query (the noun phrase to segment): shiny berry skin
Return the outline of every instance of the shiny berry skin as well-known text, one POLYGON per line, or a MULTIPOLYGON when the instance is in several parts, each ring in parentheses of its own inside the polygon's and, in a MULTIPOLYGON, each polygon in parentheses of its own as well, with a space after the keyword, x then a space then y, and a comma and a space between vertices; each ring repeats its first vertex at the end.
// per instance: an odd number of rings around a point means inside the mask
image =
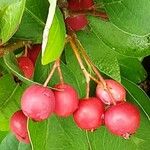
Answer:
POLYGON ((104 110, 104 105, 98 98, 92 97, 87 99, 82 99, 80 100, 78 108, 73 115, 75 123, 77 124, 79 128, 85 129, 88 130, 92 130, 96 129, 102 125, 103 124, 104 110))
POLYGON ((18 64, 20 69, 23 73, 25 77, 29 79, 32 78, 32 77, 34 73, 34 66, 32 62, 28 57, 23 56, 18 58, 17 57, 18 64))
POLYGON ((70 85, 63 83, 64 84, 59 84, 55 85, 55 88, 60 90, 61 91, 55 90, 54 89, 55 101, 55 108, 54 112, 59 116, 64 117, 66 117, 73 114, 73 113, 78 107, 79 100, 78 99, 78 95, 75 89, 70 85))
POLYGON ((19 111, 15 112, 12 116, 10 122, 10 128, 11 130, 15 135, 18 140, 22 142, 28 143, 30 142, 29 139, 27 129, 27 118, 20 109, 19 111))
POLYGON ((54 111, 55 105, 55 99, 54 94, 52 90, 46 87, 42 87, 44 86, 34 84, 27 88, 23 94, 21 100, 21 107, 24 114, 28 117, 36 121, 41 121, 48 118, 52 113, 54 111))
POLYGON ((138 128, 139 128, 140 122, 140 113, 137 107, 130 103, 126 102, 122 102, 110 107, 105 113, 105 125, 109 130, 111 132, 116 135, 121 136, 127 139, 130 135, 131 134, 135 133, 138 128))
POLYGON ((94 4, 93 0, 68 0, 68 9, 72 10, 73 11, 77 11, 81 10, 90 9, 94 6, 94 4))
MULTIPOLYGON (((123 86, 119 83, 113 80, 107 79, 106 81, 105 79, 106 85, 107 83, 107 86, 109 89, 113 97, 116 102, 124 101, 126 96, 126 92, 123 86)), ((104 86, 98 85, 97 86, 96 91, 96 95, 103 103, 108 105, 112 104, 112 100, 109 95, 107 91, 102 87, 104 86)))
POLYGON ((30 48, 28 48, 28 50, 27 57, 32 61, 35 66, 35 64, 36 60, 41 50, 41 44, 35 44, 37 45, 33 45, 30 50, 30 48))
POLYGON ((67 17, 65 21, 67 25, 70 30, 77 31, 81 30, 87 26, 88 22, 88 21, 85 15, 76 15, 78 16, 73 16, 67 17))

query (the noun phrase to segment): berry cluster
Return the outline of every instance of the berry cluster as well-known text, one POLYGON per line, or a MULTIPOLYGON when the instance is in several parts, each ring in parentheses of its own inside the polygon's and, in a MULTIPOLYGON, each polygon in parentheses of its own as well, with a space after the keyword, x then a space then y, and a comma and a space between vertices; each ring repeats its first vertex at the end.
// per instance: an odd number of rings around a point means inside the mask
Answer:
POLYGON ((73 115, 74 120, 79 128, 87 130, 92 131, 98 128, 103 124, 114 134, 122 137, 127 138, 136 131, 139 126, 140 120, 140 114, 138 109, 132 104, 124 101, 126 93, 122 85, 117 82, 113 80, 106 80, 107 87, 108 87, 112 96, 110 96, 106 89, 99 85, 97 86, 96 93, 97 97, 93 97, 85 98, 79 100, 78 94, 72 86, 65 83, 61 83, 54 86, 55 90, 50 89, 41 85, 32 85, 26 89, 22 96, 21 101, 21 106, 22 110, 18 111, 12 116, 10 124, 11 130, 15 134, 17 139, 24 142, 29 143, 29 139, 27 129, 27 117, 35 121, 42 121, 50 117, 53 112, 58 116, 63 117, 67 117, 73 115), (112 97, 116 104, 117 105, 112 105, 112 97), (108 105, 105 108, 104 104, 108 105))

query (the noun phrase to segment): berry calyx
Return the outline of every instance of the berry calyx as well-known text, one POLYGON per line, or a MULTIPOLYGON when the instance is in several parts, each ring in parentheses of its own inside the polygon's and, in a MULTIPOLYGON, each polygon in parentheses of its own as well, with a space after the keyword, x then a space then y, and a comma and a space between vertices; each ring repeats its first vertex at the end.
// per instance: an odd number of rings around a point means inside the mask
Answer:
POLYGON ((35 66, 35 63, 40 51, 41 51, 41 44, 35 44, 37 45, 33 45, 30 49, 29 47, 27 51, 29 52, 27 52, 27 56, 33 63, 35 66))
POLYGON ((59 84, 55 85, 55 88, 60 90, 61 91, 55 90, 54 89, 55 101, 55 108, 54 112, 59 116, 64 117, 68 117, 66 116, 72 115, 72 114, 78 107, 79 100, 78 99, 78 95, 75 89, 71 86, 67 84, 63 83, 64 84, 59 84))
MULTIPOLYGON (((123 86, 119 83, 113 80, 108 79, 106 80, 105 81, 107 85, 107 89, 108 87, 110 92, 111 93, 113 98, 114 98, 115 102, 117 102, 124 101, 126 96, 126 92, 123 86)), ((110 95, 109 95, 107 90, 105 89, 104 88, 102 85, 97 85, 96 92, 96 96, 105 104, 109 105, 113 103, 111 98, 110 95)))
POLYGON ((135 133, 138 128, 140 124, 140 113, 137 107, 130 103, 126 102, 122 102, 109 108, 108 109, 105 113, 105 125, 109 130, 111 132, 116 135, 121 136, 127 139, 131 134, 135 133))
POLYGON ((20 109, 19 111, 15 112, 12 116, 10 122, 10 128, 11 130, 15 135, 18 140, 22 142, 28 143, 30 142, 29 139, 27 129, 27 118, 20 109))
POLYGON ((32 77, 34 73, 34 66, 32 62, 28 57, 23 56, 18 58, 17 59, 19 67, 23 73, 25 77, 29 79, 32 78, 32 77))
POLYGON ((32 85, 26 89, 22 96, 21 101, 21 107, 24 114, 28 117, 36 121, 41 121, 48 118, 52 113, 54 111, 55 105, 55 99, 53 91, 50 89, 49 88, 38 85, 32 85))
POLYGON ((85 15, 78 15, 76 16, 71 16, 67 17, 65 21, 69 29, 74 31, 78 31, 86 27, 88 23, 88 21, 85 15))
POLYGON ((104 104, 98 99, 94 97, 93 97, 86 99, 82 99, 80 100, 78 108, 73 115, 75 123, 79 126, 77 127, 79 127, 83 129, 89 130, 93 130, 96 129, 101 126, 103 122, 104 112, 104 104))

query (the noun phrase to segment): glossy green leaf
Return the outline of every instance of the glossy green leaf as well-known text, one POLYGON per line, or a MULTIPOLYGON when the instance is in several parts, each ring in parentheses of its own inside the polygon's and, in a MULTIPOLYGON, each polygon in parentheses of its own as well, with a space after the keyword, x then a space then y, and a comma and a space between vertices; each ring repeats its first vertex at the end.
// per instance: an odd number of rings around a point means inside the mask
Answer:
POLYGON ((138 104, 139 106, 143 111, 147 117, 150 122, 150 99, 144 91, 134 83, 130 81, 125 78, 122 78, 122 82, 124 86, 125 86, 128 91, 128 92, 132 98, 131 98, 134 102, 138 104))
POLYGON ((29 144, 21 143, 23 142, 18 142, 14 135, 9 133, 3 140, 0 145, 0 149, 5 150, 31 150, 31 146, 29 144))
MULTIPOLYGON (((55 60, 60 57, 61 54, 63 50, 65 42, 65 37, 66 33, 65 26, 62 13, 61 12, 59 9, 56 9, 56 13, 55 13, 51 27, 47 29, 45 29, 45 32, 49 32, 45 35, 49 35, 45 38, 45 36, 43 40, 44 45, 42 45, 42 64, 45 65, 55 60)), ((50 12, 49 15, 51 15, 50 12)), ((48 19, 47 21, 49 21, 48 19)))
POLYGON ((26 0, 15 0, 11 1, 5 0, 1 0, 0 3, 0 39, 2 42, 2 44, 8 41, 13 35, 16 31, 21 21, 21 17, 22 18, 25 6, 25 4, 26 0))
POLYGON ((147 74, 144 68, 141 63, 137 58, 125 57, 121 55, 119 55, 118 58, 118 60, 120 68, 121 75, 129 80, 130 80, 136 83, 139 83, 145 80, 147 76, 147 74))
POLYGON ((42 36, 45 25, 46 20, 48 12, 49 3, 48 0, 27 0, 26 3, 24 14, 22 18, 21 24, 20 24, 19 28, 13 38, 18 39, 30 40, 35 42, 37 43, 41 43, 42 41, 42 36))
POLYGON ((20 102, 21 96, 23 92, 26 87, 24 84, 20 85, 14 81, 12 76, 8 74, 4 75, 4 76, 0 78, 0 86, 1 84, 0 89, 0 111, 1 117, 2 115, 4 119, 1 118, 0 122, 4 124, 2 125, 0 125, 2 130, 2 128, 6 130, 7 129, 9 125, 6 123, 8 123, 8 119, 10 118, 13 113, 19 109, 20 109, 20 102))
POLYGON ((91 29, 92 32, 106 45, 111 49, 111 51, 119 53, 123 55, 125 55, 135 57, 141 57, 146 56, 150 54, 149 42, 149 38, 148 35, 143 36, 133 35, 123 31, 116 27, 113 23, 100 20, 99 18, 91 17, 89 17, 90 22, 89 25, 91 29))
POLYGON ((127 32, 132 34, 144 36, 150 34, 150 20, 149 22, 150 14, 150 1, 148 0, 103 0, 104 3, 103 4, 110 18, 110 21, 114 23, 117 27, 121 29, 122 31, 127 32))
POLYGON ((97 35, 94 30, 90 32, 86 31, 88 32, 80 32, 78 33, 78 37, 81 43, 87 52, 90 58, 93 62, 99 69, 101 72, 105 74, 118 81, 121 81, 120 74, 120 70, 118 61, 116 55, 111 48, 104 43, 101 38, 97 36, 97 35))

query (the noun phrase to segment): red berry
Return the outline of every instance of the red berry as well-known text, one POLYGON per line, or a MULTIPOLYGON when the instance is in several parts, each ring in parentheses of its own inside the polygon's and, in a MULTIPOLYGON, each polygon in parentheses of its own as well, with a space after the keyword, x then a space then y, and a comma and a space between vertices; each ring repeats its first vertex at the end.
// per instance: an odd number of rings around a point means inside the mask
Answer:
POLYGON ((27 129, 27 118, 23 113, 21 110, 16 112, 15 112, 11 118, 10 123, 10 128, 11 130, 15 135, 18 140, 26 143, 29 143, 29 139, 27 129))
POLYGON ((30 50, 30 48, 28 48, 28 50, 27 57, 32 61, 35 66, 35 63, 40 51, 41 51, 41 44, 35 44, 37 45, 33 45, 30 50))
POLYGON ((140 113, 137 107, 130 103, 126 102, 122 102, 115 105, 113 106, 108 109, 105 114, 105 124, 108 129, 114 134, 119 136, 123 136, 125 138, 129 138, 129 135, 135 133, 135 132, 138 128, 140 124, 140 113))
POLYGON ((66 117, 72 114, 78 107, 78 103, 79 103, 78 99, 78 95, 75 89, 71 86, 67 84, 59 84, 55 85, 55 89, 56 88, 60 90, 62 91, 55 90, 54 92, 55 98, 55 110, 54 112, 59 116, 66 117))
POLYGON ((32 78, 34 71, 34 67, 32 61, 27 57, 23 56, 18 58, 17 59, 19 67, 23 73, 25 77, 29 79, 32 78))
POLYGON ((71 29, 69 30, 78 31, 82 29, 85 28, 88 23, 88 21, 85 15, 78 15, 76 16, 71 16, 66 18, 66 21, 65 19, 67 26, 71 29))
POLYGON ((68 0, 68 8, 73 11, 77 11, 81 10, 90 9, 92 8, 94 4, 93 0, 68 0))
POLYGON ((101 126, 103 122, 104 110, 104 104, 98 99, 94 97, 86 99, 81 99, 81 102, 80 100, 78 108, 73 115, 74 119, 74 120, 78 126, 79 127, 83 129, 89 130, 93 130, 101 126))
MULTIPOLYGON (((105 80, 108 88, 109 88, 110 91, 113 97, 116 102, 124 101, 126 96, 126 92, 123 86, 119 83, 113 80, 105 80)), ((102 85, 97 85, 96 91, 96 95, 101 101, 102 99, 102 102, 109 105, 112 104, 112 100, 108 93, 103 87, 102 85)))
POLYGON ((82 9, 91 9, 94 5, 94 1, 92 0, 80 0, 82 9))
POLYGON ((52 113, 54 111, 55 105, 55 99, 54 94, 51 89, 38 85, 32 85, 26 89, 22 96, 21 101, 21 105, 23 113, 28 117, 31 118, 36 121, 41 121, 48 118, 52 113))
POLYGON ((68 8, 71 10, 75 11, 82 10, 81 3, 80 1, 82 0, 68 0, 68 8))

